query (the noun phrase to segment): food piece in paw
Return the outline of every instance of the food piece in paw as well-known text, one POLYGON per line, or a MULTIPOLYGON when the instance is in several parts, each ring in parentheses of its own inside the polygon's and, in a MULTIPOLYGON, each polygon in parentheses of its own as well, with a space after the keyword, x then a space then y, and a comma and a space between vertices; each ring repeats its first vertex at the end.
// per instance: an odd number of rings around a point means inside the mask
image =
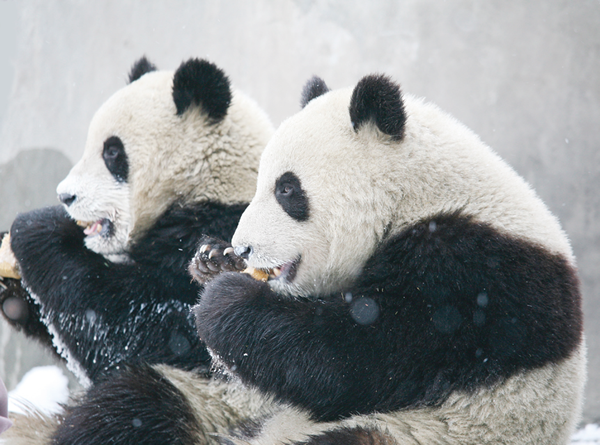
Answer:
POLYGON ((8 233, 4 235, 0 249, 0 277, 19 279, 21 278, 20 273, 18 269, 18 265, 10 246, 10 235, 8 233))
POLYGON ((251 275, 255 280, 262 281, 266 282, 269 278, 269 273, 263 270, 254 268, 252 267, 248 267, 242 272, 251 275))

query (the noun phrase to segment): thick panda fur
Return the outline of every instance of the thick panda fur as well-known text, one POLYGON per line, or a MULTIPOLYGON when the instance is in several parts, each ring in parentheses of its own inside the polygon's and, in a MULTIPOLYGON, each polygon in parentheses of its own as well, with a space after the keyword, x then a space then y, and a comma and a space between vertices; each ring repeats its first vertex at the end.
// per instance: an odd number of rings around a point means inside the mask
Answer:
MULTIPOLYGON (((83 157, 56 189, 64 207, 46 208, 18 216, 11 229, 11 246, 18 260, 24 284, 34 298, 26 309, 34 328, 45 322, 54 339, 54 346, 89 389, 57 418, 33 413, 29 416, 13 416, 15 426, 6 434, 10 444, 67 443, 139 443, 140 436, 152 436, 143 443, 164 443, 167 437, 186 430, 190 417, 169 429, 171 416, 184 412, 188 406, 200 406, 204 398, 211 400, 204 413, 193 417, 203 419, 204 427, 189 430, 186 435, 223 433, 240 418, 255 414, 265 405, 263 398, 208 377, 210 358, 195 329, 191 307, 197 300, 200 287, 188 274, 187 266, 205 235, 230 240, 240 216, 253 196, 260 155, 273 131, 270 121, 255 103, 241 93, 231 89, 228 78, 217 66, 204 60, 190 59, 173 72, 157 71, 144 57, 131 69, 130 84, 116 93, 98 110, 91 123, 83 157), (193 384, 195 394, 177 405, 175 395, 186 393, 193 384), (105 422, 110 418, 120 419, 107 426, 105 422)), ((19 326, 28 334, 42 338, 40 332, 27 329, 31 324, 19 326)))
POLYGON ((30 302, 32 318, 20 326, 29 334, 44 339, 44 331, 38 328, 41 317, 53 336, 54 346, 85 384, 96 381, 105 373, 125 363, 162 363, 188 369, 208 364, 209 358, 203 346, 198 340, 188 311, 197 298, 199 286, 191 281, 186 268, 204 234, 230 239, 241 214, 254 193, 259 156, 272 132, 272 126, 263 111, 243 94, 232 90, 225 74, 212 63, 195 58, 183 63, 176 72, 158 71, 143 57, 132 68, 129 83, 101 106, 91 122, 83 157, 56 189, 64 206, 42 209, 19 215, 11 228, 11 245, 18 261, 25 285, 39 305, 30 302))
POLYGON ((234 443, 387 444, 566 444, 579 419, 586 364, 580 293, 575 261, 568 239, 555 218, 527 183, 469 130, 435 106, 401 93, 399 86, 384 75, 365 76, 353 89, 329 91, 321 79, 310 80, 303 93, 304 110, 281 124, 262 155, 256 194, 241 218, 232 242, 236 252, 255 268, 272 271, 271 280, 261 283, 244 274, 228 272, 209 282, 195 311, 198 332, 220 364, 244 383, 281 402, 285 407, 273 414, 242 425, 229 439, 234 443))

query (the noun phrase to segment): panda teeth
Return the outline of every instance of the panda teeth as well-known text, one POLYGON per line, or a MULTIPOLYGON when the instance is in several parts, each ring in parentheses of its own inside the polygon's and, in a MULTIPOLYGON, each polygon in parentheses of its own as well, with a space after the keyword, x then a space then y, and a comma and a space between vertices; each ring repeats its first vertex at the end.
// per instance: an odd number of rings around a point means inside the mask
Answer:
POLYGON ((281 274, 281 269, 279 268, 272 268, 270 272, 270 278, 274 278, 272 279, 278 278, 281 274))
POLYGON ((111 221, 106 218, 103 218, 96 221, 91 222, 77 221, 77 224, 84 228, 83 233, 88 236, 93 236, 100 235, 105 237, 110 236, 111 232, 111 221))
POLYGON ((92 223, 87 227, 85 228, 84 233, 86 235, 92 235, 100 233, 102 229, 102 225, 99 221, 95 221, 97 222, 92 223))

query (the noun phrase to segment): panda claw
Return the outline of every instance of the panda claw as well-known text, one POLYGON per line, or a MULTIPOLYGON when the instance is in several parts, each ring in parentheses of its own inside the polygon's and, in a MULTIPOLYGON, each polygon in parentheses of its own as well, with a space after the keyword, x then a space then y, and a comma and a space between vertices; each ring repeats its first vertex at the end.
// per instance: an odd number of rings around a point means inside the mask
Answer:
POLYGON ((189 267, 189 272, 194 280, 201 284, 205 284, 217 275, 224 272, 238 272, 243 271, 246 267, 245 260, 235 254, 233 247, 230 244, 217 239, 205 237, 205 244, 201 244, 189 267))
POLYGON ((193 258, 188 267, 188 272, 194 281, 199 282, 197 283, 203 284, 207 282, 207 277, 209 277, 211 273, 202 262, 197 255, 193 258))

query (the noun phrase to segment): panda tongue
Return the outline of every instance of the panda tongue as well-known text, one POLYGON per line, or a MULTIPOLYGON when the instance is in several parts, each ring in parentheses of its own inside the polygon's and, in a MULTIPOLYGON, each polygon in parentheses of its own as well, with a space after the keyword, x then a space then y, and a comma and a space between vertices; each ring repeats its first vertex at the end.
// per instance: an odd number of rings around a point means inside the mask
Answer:
POLYGON ((84 229, 84 234, 87 235, 91 235, 97 233, 98 233, 102 230, 102 226, 100 222, 101 221, 96 221, 90 226, 84 229))

